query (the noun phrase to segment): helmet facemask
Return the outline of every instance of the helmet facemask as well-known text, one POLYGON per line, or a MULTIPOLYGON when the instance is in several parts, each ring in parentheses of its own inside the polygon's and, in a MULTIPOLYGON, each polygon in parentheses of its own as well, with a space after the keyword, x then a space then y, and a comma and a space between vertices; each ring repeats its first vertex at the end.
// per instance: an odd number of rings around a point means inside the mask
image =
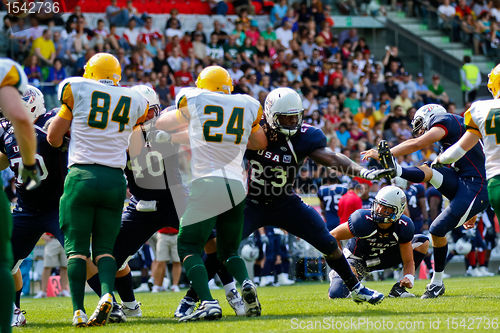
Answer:
POLYGON ((297 111, 292 111, 280 113, 274 113, 272 121, 274 129, 287 136, 292 136, 296 134, 297 130, 301 127, 303 118, 303 111, 295 110, 297 111))
POLYGON ((422 135, 423 134, 422 131, 425 131, 424 126, 424 121, 423 117, 419 116, 418 116, 413 119, 412 124, 413 130, 412 128, 412 133, 414 137, 418 137, 422 135))
POLYGON ((397 216, 396 212, 398 211, 397 207, 387 203, 382 202, 376 199, 375 199, 372 205, 372 218, 375 223, 389 223, 391 224, 397 222, 397 216))

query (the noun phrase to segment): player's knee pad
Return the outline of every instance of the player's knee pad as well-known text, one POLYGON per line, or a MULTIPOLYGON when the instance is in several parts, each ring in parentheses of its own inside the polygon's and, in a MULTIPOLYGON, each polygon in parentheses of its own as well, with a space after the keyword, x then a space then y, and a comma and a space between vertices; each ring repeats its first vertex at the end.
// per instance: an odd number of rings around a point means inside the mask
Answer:
POLYGON ((412 248, 415 249, 420 246, 424 244, 425 242, 429 242, 430 241, 428 237, 426 235, 422 234, 415 234, 412 241, 412 248))
POLYGON ((329 292, 329 298, 333 299, 338 298, 346 298, 349 296, 350 292, 346 285, 344 283, 340 276, 335 276, 335 277, 331 279, 330 283, 329 292))

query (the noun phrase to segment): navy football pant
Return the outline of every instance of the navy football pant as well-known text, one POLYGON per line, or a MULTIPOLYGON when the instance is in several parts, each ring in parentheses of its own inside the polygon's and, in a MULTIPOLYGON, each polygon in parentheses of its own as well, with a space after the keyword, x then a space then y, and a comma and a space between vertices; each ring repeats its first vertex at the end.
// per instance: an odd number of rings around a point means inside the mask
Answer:
POLYGON ((474 216, 486 209, 488 205, 488 196, 486 182, 485 178, 475 177, 460 177, 456 171, 447 167, 442 167, 437 169, 443 176, 443 182, 440 187, 436 187, 442 194, 450 200, 450 204, 441 212, 431 224, 429 230, 432 235, 444 237, 446 233, 461 225, 474 216))
POLYGON ((244 228, 243 229, 243 238, 247 237, 255 230, 263 226, 274 226, 283 229, 292 234, 303 239, 321 252, 326 255, 332 254, 338 247, 337 241, 330 234, 323 219, 317 211, 303 202, 296 194, 276 201, 268 205, 259 204, 250 199, 246 200, 244 228))

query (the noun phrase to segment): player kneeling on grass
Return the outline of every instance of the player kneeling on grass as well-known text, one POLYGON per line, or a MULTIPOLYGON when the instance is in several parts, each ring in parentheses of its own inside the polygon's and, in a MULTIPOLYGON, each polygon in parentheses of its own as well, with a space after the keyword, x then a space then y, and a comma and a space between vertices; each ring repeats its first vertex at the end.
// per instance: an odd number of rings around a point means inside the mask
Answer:
MULTIPOLYGON (((429 240, 426 235, 418 234, 414 235, 414 226, 412 220, 403 214, 406 204, 406 196, 400 188, 391 185, 381 189, 376 196, 371 210, 365 209, 358 210, 351 215, 347 223, 342 224, 330 232, 338 240, 349 240, 343 251, 354 273, 361 279, 366 276, 368 272, 395 267, 402 263, 404 275, 403 279, 395 284, 389 293, 389 297, 415 297, 404 288, 413 288, 415 271, 425 256, 429 246, 429 240)), ((338 274, 333 269, 330 273, 330 279, 329 298, 345 298, 349 297, 349 291, 338 274)))

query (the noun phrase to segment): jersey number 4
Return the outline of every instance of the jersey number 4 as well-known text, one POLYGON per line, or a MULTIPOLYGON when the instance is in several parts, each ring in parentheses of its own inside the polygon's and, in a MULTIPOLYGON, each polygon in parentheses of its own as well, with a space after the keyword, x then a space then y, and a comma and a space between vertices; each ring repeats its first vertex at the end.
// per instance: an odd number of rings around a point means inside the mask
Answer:
MULTIPOLYGON (((216 119, 206 120, 203 125, 203 133, 205 141, 210 142, 216 142, 218 143, 223 141, 223 133, 210 134, 211 128, 218 128, 222 126, 224 121, 224 111, 222 107, 218 106, 211 105, 207 105, 204 109, 204 115, 215 113, 216 119)), ((244 114, 244 108, 234 107, 230 116, 229 120, 227 124, 225 133, 228 134, 235 135, 236 137, 234 143, 236 144, 240 144, 242 136, 244 132, 243 124, 244 114)))
POLYGON ((494 108, 490 110, 486 119, 485 126, 485 131, 487 135, 495 135, 497 145, 500 144, 500 108, 494 108), (495 126, 498 122, 499 126, 495 126))
MULTIPOLYGON (((99 129, 104 129, 107 127, 109 119, 109 112, 111 101, 110 95, 104 92, 98 91, 94 91, 91 96, 91 107, 88 122, 88 126, 99 129)), ((131 103, 131 98, 126 96, 121 96, 111 116, 111 121, 117 122, 119 125, 119 132, 123 131, 129 122, 129 115, 131 103)))

